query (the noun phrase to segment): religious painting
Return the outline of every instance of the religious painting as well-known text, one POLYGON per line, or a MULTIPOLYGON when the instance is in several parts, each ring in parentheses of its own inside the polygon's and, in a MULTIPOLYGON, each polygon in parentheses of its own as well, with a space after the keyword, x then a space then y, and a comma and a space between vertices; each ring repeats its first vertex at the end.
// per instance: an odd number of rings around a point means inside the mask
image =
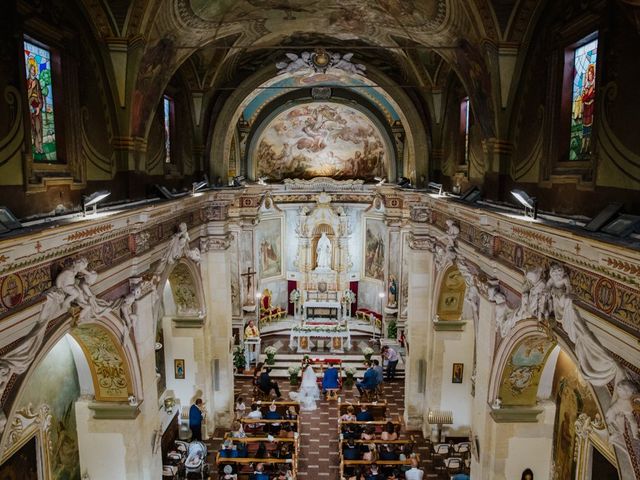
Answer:
POLYGON ((384 264, 386 255, 385 248, 385 229, 382 221, 369 219, 365 219, 364 254, 364 276, 379 281, 384 281, 384 264))
POLYGON ((234 317, 241 316, 241 290, 239 264, 238 243, 237 235, 234 234, 229 250, 230 263, 231 289, 231 298, 232 314, 234 317))
POLYGON ((332 349, 337 351, 342 350, 342 338, 340 337, 334 337, 332 340, 332 349))
MULTIPOLYGON (((33 412, 38 412, 45 406, 51 416, 51 421, 40 425, 41 433, 48 427, 49 453, 41 457, 49 464, 44 467, 50 471, 52 480, 80 480, 79 456, 76 419, 75 414, 75 402, 80 395, 80 387, 74 358, 69 343, 71 339, 65 337, 59 340, 36 367, 29 382, 17 400, 18 407, 15 411, 27 418, 33 417, 33 412)), ((15 478, 33 478, 24 474, 30 470, 27 469, 15 478)), ((0 469, 0 479, 4 479, 3 465, 0 469)), ((46 446, 36 443, 36 449, 42 449, 46 446)), ((32 462, 31 467, 35 466, 38 462, 32 462)))
POLYGON ((575 478, 576 466, 576 460, 574 456, 576 441, 575 423, 578 416, 583 412, 593 419, 599 411, 588 383, 583 379, 576 366, 567 354, 560 352, 556 366, 552 393, 556 401, 556 414, 554 428, 553 469, 553 480, 560 480, 575 478))
POLYGON ((301 337, 299 337, 299 350, 306 351, 304 350, 309 350, 309 337, 303 336, 301 337))
POLYGON ((596 74, 598 39, 596 38, 575 49, 573 64, 574 69, 572 87, 572 111, 570 133, 569 160, 577 161, 589 159, 591 151, 591 141, 595 107, 596 83, 596 74))
POLYGON ((528 337, 521 341, 514 349, 504 369, 499 395, 503 405, 531 405, 535 404, 540 377, 548 356, 554 344, 545 337, 528 337))
POLYGON ((175 379, 185 379, 185 363, 184 359, 174 359, 174 375, 175 379))
POLYGON ((31 151, 34 162, 41 162, 48 163, 57 161, 56 137, 54 117, 54 108, 51 63, 51 51, 41 44, 37 45, 32 41, 25 38, 24 43, 24 54, 27 84, 27 99, 31 130, 31 151))
POLYGON ((36 437, 34 436, 28 441, 4 463, 0 467, 0 480, 38 480, 38 465, 37 442, 36 437))
POLYGON ((283 274, 282 259, 282 222, 280 218, 261 221, 256 231, 256 240, 258 251, 258 264, 259 278, 262 280, 269 278, 278 277, 283 274))
POLYGON ((441 285, 438 300, 437 312, 439 320, 460 320, 464 302, 464 297, 466 289, 466 285, 464 279, 459 271, 455 266, 451 266, 447 270, 444 275, 441 285))
POLYGON ((256 177, 266 176, 273 180, 280 180, 284 178, 299 178, 308 179, 325 176, 341 179, 356 178, 373 180, 377 176, 383 177, 387 175, 385 166, 388 159, 387 147, 379 128, 365 114, 354 108, 342 104, 329 102, 316 102, 295 105, 277 114, 262 131, 255 142, 252 156, 256 162, 256 177))
POLYGON ((463 381, 463 372, 464 364, 462 363, 453 363, 452 372, 452 383, 462 383, 463 381))
POLYGON ((8 274, 3 280, 0 289, 2 304, 8 309, 20 304, 23 298, 24 292, 24 286, 21 278, 17 275, 13 274, 8 274))

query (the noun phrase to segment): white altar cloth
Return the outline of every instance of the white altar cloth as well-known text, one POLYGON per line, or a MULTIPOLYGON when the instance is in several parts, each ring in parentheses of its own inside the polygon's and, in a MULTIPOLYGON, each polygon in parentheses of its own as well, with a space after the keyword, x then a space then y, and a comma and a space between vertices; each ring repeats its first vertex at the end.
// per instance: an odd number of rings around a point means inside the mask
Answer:
POLYGON ((300 326, 291 328, 289 347, 291 349, 297 348, 297 352, 309 351, 309 347, 305 348, 301 347, 300 338, 307 338, 306 344, 309 345, 309 338, 321 338, 326 339, 341 338, 342 348, 335 349, 333 342, 331 350, 336 351, 347 350, 351 349, 351 345, 350 332, 348 327, 336 326, 326 325, 328 326, 300 326))

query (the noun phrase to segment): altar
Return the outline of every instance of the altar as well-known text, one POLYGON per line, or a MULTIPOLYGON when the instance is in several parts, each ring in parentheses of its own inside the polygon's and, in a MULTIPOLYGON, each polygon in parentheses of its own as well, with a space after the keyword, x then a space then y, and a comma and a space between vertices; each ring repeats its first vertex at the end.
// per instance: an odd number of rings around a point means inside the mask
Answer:
POLYGON ((351 345, 350 332, 347 324, 343 325, 336 325, 326 324, 324 325, 304 324, 292 328, 290 334, 289 349, 296 349, 298 353, 310 352, 313 347, 312 339, 329 339, 331 343, 330 351, 333 353, 341 353, 345 350, 351 350, 351 345))

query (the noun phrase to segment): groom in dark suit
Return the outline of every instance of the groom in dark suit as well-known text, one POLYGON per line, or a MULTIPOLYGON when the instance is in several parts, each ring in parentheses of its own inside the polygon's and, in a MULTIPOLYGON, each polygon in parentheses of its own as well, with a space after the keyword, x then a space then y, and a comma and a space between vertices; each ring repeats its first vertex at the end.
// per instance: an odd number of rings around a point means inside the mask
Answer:
POLYGON ((356 382, 356 386, 361 396, 363 395, 364 390, 372 391, 376 389, 377 383, 377 376, 370 362, 367 362, 366 364, 368 368, 366 370, 362 381, 356 382))
POLYGON ((258 381, 258 386, 261 390, 267 394, 271 394, 270 393, 273 388, 277 397, 280 398, 281 394, 277 382, 271 380, 269 373, 271 372, 271 368, 267 367, 260 375, 258 381))

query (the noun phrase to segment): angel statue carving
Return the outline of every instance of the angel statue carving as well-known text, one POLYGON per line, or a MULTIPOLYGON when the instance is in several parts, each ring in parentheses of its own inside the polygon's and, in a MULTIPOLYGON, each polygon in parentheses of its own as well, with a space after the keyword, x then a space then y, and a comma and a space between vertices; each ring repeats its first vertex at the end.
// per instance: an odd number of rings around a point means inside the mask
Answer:
POLYGON ((321 237, 318 241, 316 250, 317 258, 317 263, 316 270, 325 271, 331 270, 331 251, 332 247, 329 239, 324 231, 321 237))

